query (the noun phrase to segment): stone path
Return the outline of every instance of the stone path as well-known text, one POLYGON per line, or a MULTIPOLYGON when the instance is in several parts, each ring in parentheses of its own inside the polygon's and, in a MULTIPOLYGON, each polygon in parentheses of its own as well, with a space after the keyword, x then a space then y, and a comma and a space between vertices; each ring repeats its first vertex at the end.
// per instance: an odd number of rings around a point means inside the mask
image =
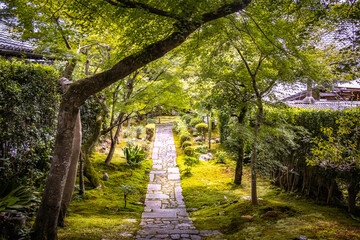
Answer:
POLYGON ((136 240, 147 239, 202 239, 202 236, 217 235, 222 235, 217 231, 199 231, 194 227, 193 223, 188 217, 188 215, 182 194, 179 169, 176 162, 176 153, 172 130, 172 125, 169 124, 157 125, 152 157, 153 163, 152 171, 150 173, 150 182, 148 186, 145 203, 145 208, 142 217, 141 225, 142 229, 137 232, 136 240))

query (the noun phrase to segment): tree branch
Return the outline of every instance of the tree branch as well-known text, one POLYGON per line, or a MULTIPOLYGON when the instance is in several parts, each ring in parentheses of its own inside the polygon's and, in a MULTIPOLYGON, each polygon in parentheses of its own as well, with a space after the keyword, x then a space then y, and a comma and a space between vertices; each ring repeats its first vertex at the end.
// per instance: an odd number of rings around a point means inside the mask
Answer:
POLYGON ((112 5, 118 7, 134 9, 139 9, 144 10, 148 12, 156 15, 161 16, 172 18, 177 20, 181 20, 183 19, 179 16, 173 13, 167 12, 163 10, 161 10, 146 4, 138 2, 125 0, 116 0, 116 2, 115 2, 112 0, 107 0, 105 1, 112 5))

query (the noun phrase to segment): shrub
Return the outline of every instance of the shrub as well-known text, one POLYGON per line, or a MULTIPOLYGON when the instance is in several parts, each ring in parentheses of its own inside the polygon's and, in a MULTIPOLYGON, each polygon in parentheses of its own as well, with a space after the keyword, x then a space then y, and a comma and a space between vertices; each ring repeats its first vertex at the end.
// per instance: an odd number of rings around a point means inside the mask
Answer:
POLYGON ((120 189, 124 194, 124 199, 125 205, 124 203, 124 208, 126 208, 127 200, 127 196, 130 195, 135 194, 136 190, 136 189, 133 185, 129 184, 124 184, 120 185, 120 189))
POLYGON ((200 145, 202 146, 197 146, 195 149, 195 151, 203 154, 207 153, 209 149, 209 147, 205 145, 200 145))
POLYGON ((223 163, 225 163, 225 159, 227 155, 227 153, 223 151, 218 151, 215 155, 215 156, 217 163, 225 164, 223 163))
POLYGON ((149 141, 151 141, 154 135, 155 135, 156 125, 154 124, 149 124, 145 126, 146 130, 146 139, 149 141))
POLYGON ((192 167, 198 163, 199 161, 198 159, 193 157, 188 157, 188 156, 184 158, 184 164, 187 166, 184 171, 186 175, 187 174, 190 174, 191 172, 191 167, 192 167))
POLYGON ((184 154, 188 156, 192 156, 194 153, 194 148, 191 146, 189 146, 184 149, 184 154))
POLYGON ((185 141, 190 141, 191 139, 191 137, 189 133, 182 133, 182 135, 180 135, 180 142, 181 146, 185 141))
POLYGON ((193 117, 189 114, 185 114, 180 118, 188 125, 189 124, 192 118, 193 117))
POLYGON ((60 96, 57 90, 57 74, 52 67, 32 64, 24 64, 23 62, 0 60, 0 165, 0 190, 3 184, 15 180, 17 184, 21 185, 26 177, 29 182, 36 182, 37 186, 41 185, 47 174, 50 164, 51 155, 54 142, 57 118, 56 119, 60 96))
POLYGON ((191 120, 189 124, 190 127, 195 127, 197 124, 202 123, 203 123, 203 120, 199 118, 195 118, 191 120))
POLYGON ((205 137, 208 130, 208 125, 205 123, 200 123, 195 126, 195 127, 199 133, 200 133, 204 140, 205 140, 205 137))
POLYGON ((185 148, 192 145, 191 141, 184 141, 182 145, 182 149, 186 149, 185 148))
POLYGON ((124 132, 124 137, 127 138, 132 136, 133 134, 133 130, 131 127, 130 129, 126 129, 124 132))
POLYGON ((144 132, 144 127, 142 126, 136 126, 134 129, 134 130, 136 134, 136 138, 139 139, 141 134, 144 132))
POLYGON ((126 158, 127 164, 131 169, 134 169, 136 167, 141 165, 141 163, 145 158, 145 151, 142 149, 137 145, 134 147, 130 144, 128 144, 128 146, 124 148, 122 148, 124 155, 125 160, 126 158))

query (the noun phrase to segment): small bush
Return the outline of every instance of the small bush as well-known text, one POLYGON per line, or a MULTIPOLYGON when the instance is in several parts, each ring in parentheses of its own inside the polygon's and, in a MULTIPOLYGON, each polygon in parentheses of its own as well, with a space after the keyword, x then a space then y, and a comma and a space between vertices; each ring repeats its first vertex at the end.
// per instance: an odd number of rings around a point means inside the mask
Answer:
POLYGON ((208 146, 204 145, 200 145, 199 147, 198 145, 195 149, 195 151, 200 153, 205 154, 208 152, 209 148, 208 146))
POLYGON ((187 128, 186 123, 180 119, 178 119, 175 123, 173 127, 174 130, 179 134, 183 132, 186 132, 187 128))
POLYGON ((197 124, 202 123, 203 123, 203 120, 199 118, 195 118, 191 120, 189 124, 190 127, 195 127, 197 124))
POLYGON ((188 125, 192 119, 192 116, 189 114, 185 114, 180 118, 188 125))
POLYGON ((190 174, 191 172, 191 167, 192 167, 198 163, 200 161, 196 158, 192 157, 185 157, 184 160, 184 164, 187 166, 184 171, 186 175, 187 174, 190 174))
POLYGON ((131 128, 124 131, 124 137, 127 138, 131 137, 133 134, 133 129, 131 128))
POLYGON ((141 163, 145 158, 145 151, 142 149, 137 145, 134 147, 130 144, 128 144, 128 146, 124 148, 122 148, 124 155, 125 160, 126 158, 127 164, 131 169, 134 169, 136 167, 141 165, 141 163))
POLYGON ((184 154, 188 156, 193 156, 194 152, 194 148, 191 146, 189 146, 184 149, 184 154))
POLYGON ((134 130, 136 134, 136 138, 139 139, 141 134, 144 132, 144 127, 142 126, 136 126, 134 129, 134 130))
POLYGON ((155 134, 156 125, 154 124, 149 124, 145 126, 146 130, 146 139, 149 141, 151 141, 153 137, 155 134))
POLYGON ((186 149, 185 148, 192 145, 191 141, 185 141, 184 143, 183 141, 182 148, 182 149, 186 149))
POLYGON ((215 155, 215 156, 217 163, 219 163, 224 164, 225 162, 225 158, 226 160, 227 153, 223 151, 218 151, 215 155))
POLYGON ((124 184, 120 185, 120 189, 124 194, 124 208, 126 209, 127 200, 127 196, 130 195, 135 194, 136 190, 136 189, 133 185, 129 184, 124 184))
POLYGON ((200 123, 195 126, 195 127, 199 133, 200 133, 204 140, 205 140, 205 137, 208 130, 208 125, 205 123, 200 123))
POLYGON ((191 137, 189 133, 182 133, 184 134, 180 135, 180 142, 181 146, 185 141, 190 141, 191 139, 191 137))
POLYGON ((187 131, 192 135, 194 132, 195 131, 191 128, 187 128, 189 129, 187 131))

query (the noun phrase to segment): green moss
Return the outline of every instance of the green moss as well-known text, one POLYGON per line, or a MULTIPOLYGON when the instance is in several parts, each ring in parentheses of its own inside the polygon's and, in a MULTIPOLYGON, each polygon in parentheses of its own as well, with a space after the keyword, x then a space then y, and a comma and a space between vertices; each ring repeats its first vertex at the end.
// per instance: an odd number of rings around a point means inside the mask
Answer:
POLYGON ((85 196, 81 197, 75 194, 66 219, 66 227, 59 229, 59 239, 100 239, 104 238, 111 239, 132 239, 119 235, 125 232, 133 234, 139 229, 139 225, 144 206, 144 202, 147 189, 148 177, 151 167, 151 160, 145 160, 140 167, 135 169, 132 175, 129 169, 126 167, 125 162, 121 155, 121 149, 122 143, 117 148, 111 165, 109 166, 104 163, 106 155, 98 153, 94 153, 92 161, 96 170, 101 177, 104 172, 109 173, 109 180, 104 182, 104 186, 100 189, 95 189, 87 190, 85 196), (137 189, 136 194, 127 196, 127 208, 124 210, 124 197, 122 192, 119 188, 120 184, 131 184, 137 189))
MULTIPOLYGON (((259 201, 259 205, 253 206, 249 200, 238 200, 242 196, 250 196, 250 169, 244 166, 243 183, 240 187, 233 184, 235 163, 231 161, 224 164, 216 164, 215 159, 207 162, 201 162, 191 169, 192 175, 182 175, 182 188, 187 208, 198 208, 189 215, 198 230, 218 230, 225 235, 220 238, 229 239, 265 239, 274 240, 291 239, 303 235, 311 239, 360 239, 360 223, 355 221, 347 214, 346 210, 328 206, 322 206, 317 203, 286 192, 280 191, 269 183, 267 179, 258 178, 258 196, 264 199, 259 201)), ((181 150, 178 136, 174 134, 177 156, 177 162, 181 171, 185 169, 183 151, 181 150)))

